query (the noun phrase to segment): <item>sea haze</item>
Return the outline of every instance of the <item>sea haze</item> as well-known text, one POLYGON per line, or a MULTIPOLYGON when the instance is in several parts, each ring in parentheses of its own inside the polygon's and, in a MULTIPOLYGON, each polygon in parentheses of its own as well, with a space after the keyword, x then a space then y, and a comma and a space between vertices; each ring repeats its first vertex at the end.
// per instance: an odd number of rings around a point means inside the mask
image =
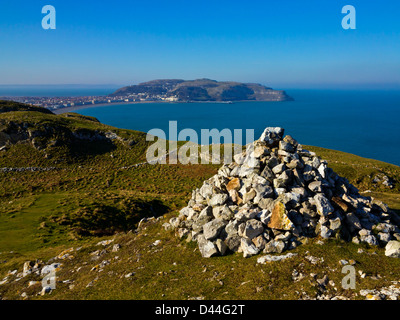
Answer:
POLYGON ((289 102, 236 102, 232 104, 212 103, 161 103, 110 105, 102 107, 93 107, 76 111, 82 114, 97 117, 101 122, 117 127, 147 132, 154 128, 162 128, 166 133, 168 139, 168 122, 172 120, 178 121, 178 130, 189 128, 195 129, 200 136, 200 129, 255 129, 255 138, 259 137, 265 127, 270 126, 280 126, 286 128, 286 134, 290 134, 302 144, 318 146, 342 151, 395 164, 400 166, 400 91, 347 90, 312 90, 294 89, 286 92, 296 100, 289 102))

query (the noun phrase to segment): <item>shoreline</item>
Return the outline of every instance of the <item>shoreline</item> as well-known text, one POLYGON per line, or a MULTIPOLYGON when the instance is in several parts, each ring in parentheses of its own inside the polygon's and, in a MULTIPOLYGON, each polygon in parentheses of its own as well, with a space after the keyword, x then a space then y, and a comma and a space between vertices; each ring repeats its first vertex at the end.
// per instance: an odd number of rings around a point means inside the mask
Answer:
POLYGON ((97 107, 101 107, 114 105, 137 104, 152 104, 156 103, 173 104, 183 104, 202 103, 209 104, 207 103, 222 104, 233 104, 239 102, 289 102, 294 100, 261 101, 263 100, 239 100, 237 101, 188 101, 190 102, 184 101, 178 101, 174 102, 168 101, 135 101, 125 102, 105 103, 86 105, 82 105, 70 107, 66 107, 53 110, 49 109, 55 114, 61 114, 71 112, 78 110, 92 108, 97 107))
POLYGON ((156 103, 172 103, 170 102, 166 102, 162 101, 158 102, 152 101, 146 101, 136 102, 130 101, 132 102, 123 102, 107 103, 95 104, 87 105, 83 105, 68 107, 61 108, 53 110, 50 110, 55 114, 61 114, 71 112, 78 110, 91 108, 115 105, 134 104, 156 103))

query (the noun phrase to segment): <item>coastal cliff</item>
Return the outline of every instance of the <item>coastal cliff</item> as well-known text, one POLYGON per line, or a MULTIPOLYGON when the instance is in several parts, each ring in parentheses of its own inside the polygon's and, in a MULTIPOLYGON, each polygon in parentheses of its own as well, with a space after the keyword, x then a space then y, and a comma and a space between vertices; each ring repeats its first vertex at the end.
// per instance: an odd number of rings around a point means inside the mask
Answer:
POLYGON ((187 81, 178 79, 167 79, 163 80, 155 80, 121 88, 109 96, 120 96, 133 97, 139 99, 160 99, 168 101, 242 101, 246 100, 261 101, 289 101, 293 100, 285 91, 279 90, 275 90, 269 87, 254 83, 226 82, 220 82, 208 79, 200 79, 187 81))

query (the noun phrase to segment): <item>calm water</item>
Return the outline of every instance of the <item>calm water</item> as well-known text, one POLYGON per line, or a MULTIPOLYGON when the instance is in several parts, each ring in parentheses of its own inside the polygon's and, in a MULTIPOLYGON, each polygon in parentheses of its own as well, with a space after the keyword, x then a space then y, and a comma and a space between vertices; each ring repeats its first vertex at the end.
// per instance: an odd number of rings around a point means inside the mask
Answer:
POLYGON ((147 132, 153 128, 162 128, 168 134, 168 123, 172 120, 178 121, 178 131, 188 127, 197 131, 200 138, 200 129, 254 129, 256 139, 260 136, 264 128, 268 126, 280 126, 286 129, 286 134, 290 134, 301 143, 339 150, 400 165, 400 91, 361 91, 286 90, 296 100, 292 102, 242 102, 231 104, 206 103, 170 104, 160 103, 115 105, 82 109, 77 112, 82 114, 97 117, 101 122, 117 127, 147 132))

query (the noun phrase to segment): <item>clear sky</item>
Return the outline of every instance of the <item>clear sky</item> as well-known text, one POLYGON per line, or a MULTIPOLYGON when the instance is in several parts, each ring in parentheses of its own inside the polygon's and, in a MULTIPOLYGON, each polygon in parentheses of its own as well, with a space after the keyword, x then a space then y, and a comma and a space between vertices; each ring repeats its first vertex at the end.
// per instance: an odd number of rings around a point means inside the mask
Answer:
POLYGON ((58 0, 0 0, 0 84, 133 84, 143 81, 162 78, 192 79, 205 77, 217 80, 232 80, 246 82, 258 82, 277 88, 316 87, 383 87, 400 88, 400 0, 394 0, 263 0, 259 1, 213 0, 94 1, 58 0), (44 30, 41 25, 43 5, 52 4, 56 9, 56 30, 44 30), (349 4, 356 8, 356 30, 344 30, 341 25, 343 6, 349 4))

